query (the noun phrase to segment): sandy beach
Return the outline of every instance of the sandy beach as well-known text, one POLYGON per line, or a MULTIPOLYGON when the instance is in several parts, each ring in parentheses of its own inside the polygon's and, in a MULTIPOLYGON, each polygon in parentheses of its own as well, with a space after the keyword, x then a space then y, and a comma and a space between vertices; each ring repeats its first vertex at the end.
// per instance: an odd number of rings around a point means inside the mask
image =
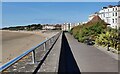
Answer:
POLYGON ((51 37, 52 36, 58 32, 49 32, 43 33, 40 31, 33 31, 35 32, 29 31, 22 31, 16 32, 18 31, 11 31, 13 32, 9 31, 2 31, 2 35, 1 33, 0 36, 2 36, 0 43, 1 41, 2 43, 2 49, 0 49, 2 52, 1 54, 0 52, 0 57, 2 54, 2 57, 0 59, 0 64, 2 61, 2 64, 4 64, 10 60, 21 54, 32 47, 35 46, 47 38, 51 37))
POLYGON ((0 67, 2 63, 2 31, 0 31, 0 67))

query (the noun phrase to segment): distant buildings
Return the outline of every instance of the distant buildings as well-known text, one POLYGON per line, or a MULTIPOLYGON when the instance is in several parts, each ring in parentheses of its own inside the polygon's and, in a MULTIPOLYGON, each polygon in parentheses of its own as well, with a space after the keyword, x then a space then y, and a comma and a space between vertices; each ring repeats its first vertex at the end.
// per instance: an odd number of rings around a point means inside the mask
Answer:
POLYGON ((43 28, 41 29, 46 30, 50 30, 55 29, 54 25, 43 25, 43 28))
POLYGON ((62 24, 62 30, 65 31, 69 31, 75 26, 80 25, 80 23, 66 23, 62 24))
POLYGON ((62 30, 65 31, 69 31, 70 29, 71 23, 65 23, 63 24, 62 25, 62 30))
POLYGON ((105 21, 105 22, 111 24, 109 26, 113 28, 118 29, 120 28, 120 5, 114 5, 116 6, 109 5, 108 7, 104 7, 98 12, 89 16, 89 20, 91 20, 94 16, 98 15, 101 19, 105 21))
POLYGON ((56 30, 54 29, 66 31, 72 30, 70 29, 72 28, 76 25, 74 25, 70 23, 64 23, 62 24, 58 24, 54 25, 56 24, 52 25, 48 24, 42 26, 44 27, 41 29, 46 30, 56 30))
POLYGON ((43 25, 42 29, 45 30, 61 30, 61 25, 59 24, 50 25, 52 24, 45 24, 47 25, 43 25))

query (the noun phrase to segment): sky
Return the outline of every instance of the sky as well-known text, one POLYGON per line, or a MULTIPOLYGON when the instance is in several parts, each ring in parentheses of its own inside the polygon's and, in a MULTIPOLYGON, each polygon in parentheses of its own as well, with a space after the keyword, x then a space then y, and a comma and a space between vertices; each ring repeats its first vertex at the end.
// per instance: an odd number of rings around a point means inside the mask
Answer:
POLYGON ((1 0, 4 2, 118 2, 120 0, 1 0))
POLYGON ((0 29, 2 26, 2 3, 0 1, 0 29))
POLYGON ((83 22, 88 20, 88 17, 89 15, 94 13, 100 10, 102 7, 110 5, 117 5, 117 2, 3 2, 2 5, 2 25, 0 27, 18 26, 27 25, 37 23, 46 24, 46 23, 50 24, 61 23, 74 23, 83 22))

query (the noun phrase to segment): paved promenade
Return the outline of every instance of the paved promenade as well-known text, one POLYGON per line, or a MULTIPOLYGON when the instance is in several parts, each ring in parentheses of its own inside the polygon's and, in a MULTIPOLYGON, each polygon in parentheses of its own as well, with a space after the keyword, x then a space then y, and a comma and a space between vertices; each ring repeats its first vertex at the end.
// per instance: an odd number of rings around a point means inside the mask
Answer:
MULTIPOLYGON (((27 65, 23 68, 19 69, 19 71, 14 71, 17 72, 33 72, 33 74, 45 73, 45 72, 49 74, 49 73, 68 74, 118 74, 118 60, 117 60, 113 58, 109 55, 100 50, 93 46, 91 46, 78 42, 73 36, 68 33, 64 33, 61 35, 60 36, 47 55, 44 60, 34 65, 25 64, 27 65)), ((39 59, 41 59, 41 57, 37 56, 41 53, 38 53, 36 58, 39 59)), ((9 70, 12 71, 14 70, 9 70)), ((39 52, 41 52, 40 50, 39 52)), ((15 66, 14 64, 13 66, 15 66)), ((13 67, 12 69, 14 69, 13 67)))
POLYGON ((107 54, 99 50, 93 46, 89 46, 79 42, 75 39, 74 40, 73 36, 67 33, 66 33, 61 36, 60 37, 56 43, 46 59, 39 70, 37 71, 40 72, 58 72, 58 74, 63 74, 63 73, 71 74, 75 73, 73 74, 119 74, 117 73, 118 71, 118 61, 113 58, 107 54))
POLYGON ((60 35, 60 36, 53 47, 52 48, 50 52, 41 66, 39 68, 41 69, 38 69, 38 72, 42 73, 41 72, 44 74, 44 72, 48 73, 49 74, 51 72, 53 74, 53 71, 55 73, 56 72, 57 74, 58 70, 58 65, 59 65, 58 61, 59 63, 59 58, 61 49, 61 45, 62 35, 60 35))
POLYGON ((65 35, 68 41, 69 45, 74 57, 81 72, 118 72, 118 61, 114 59, 105 53, 92 46, 89 46, 82 43, 80 43, 69 34, 67 32, 65 35))

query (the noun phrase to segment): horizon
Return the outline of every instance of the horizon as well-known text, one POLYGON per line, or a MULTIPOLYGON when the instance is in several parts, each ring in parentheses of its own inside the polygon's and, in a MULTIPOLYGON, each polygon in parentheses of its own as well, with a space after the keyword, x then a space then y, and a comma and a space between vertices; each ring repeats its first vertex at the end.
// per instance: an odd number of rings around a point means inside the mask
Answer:
POLYGON ((103 7, 110 5, 116 5, 119 3, 115 2, 3 2, 2 5, 2 26, 0 26, 0 28, 15 26, 24 26, 34 24, 49 24, 66 23, 77 23, 84 22, 88 21, 88 16, 96 12, 97 12, 103 7))

